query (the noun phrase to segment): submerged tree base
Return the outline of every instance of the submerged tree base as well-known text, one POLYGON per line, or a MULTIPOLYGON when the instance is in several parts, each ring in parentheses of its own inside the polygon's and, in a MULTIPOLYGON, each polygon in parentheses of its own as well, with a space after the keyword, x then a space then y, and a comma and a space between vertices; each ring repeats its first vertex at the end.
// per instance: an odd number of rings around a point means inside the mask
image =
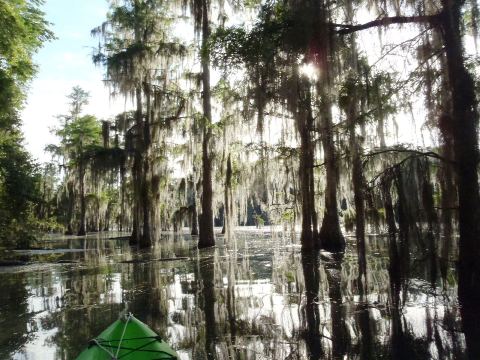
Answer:
POLYGON ((213 237, 211 240, 205 241, 206 240, 201 241, 199 240, 198 244, 198 248, 201 249, 213 247, 215 246, 215 241, 213 237))
POLYGON ((346 246, 345 239, 342 233, 338 222, 334 221, 330 221, 325 217, 320 230, 319 235, 319 245, 321 249, 332 252, 343 252, 346 246))

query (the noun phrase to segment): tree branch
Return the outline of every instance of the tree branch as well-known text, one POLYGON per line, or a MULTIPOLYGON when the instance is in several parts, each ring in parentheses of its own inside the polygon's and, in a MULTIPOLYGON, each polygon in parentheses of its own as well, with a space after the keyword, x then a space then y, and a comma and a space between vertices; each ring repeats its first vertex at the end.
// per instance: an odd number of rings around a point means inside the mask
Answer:
POLYGON ((364 166, 368 159, 368 158, 376 156, 381 154, 388 153, 407 153, 411 154, 415 156, 422 156, 431 157, 439 160, 446 163, 455 164, 455 162, 449 159, 443 157, 437 153, 430 151, 425 151, 425 152, 417 150, 404 148, 389 148, 381 150, 375 151, 363 155, 366 160, 364 160, 364 166))
POLYGON ((345 35, 375 27, 384 26, 384 27, 393 24, 419 23, 428 24, 435 26, 439 24, 441 13, 433 15, 407 16, 400 16, 386 17, 378 19, 362 24, 355 25, 343 24, 330 24, 335 28, 341 28, 336 30, 337 33, 341 35, 345 35))

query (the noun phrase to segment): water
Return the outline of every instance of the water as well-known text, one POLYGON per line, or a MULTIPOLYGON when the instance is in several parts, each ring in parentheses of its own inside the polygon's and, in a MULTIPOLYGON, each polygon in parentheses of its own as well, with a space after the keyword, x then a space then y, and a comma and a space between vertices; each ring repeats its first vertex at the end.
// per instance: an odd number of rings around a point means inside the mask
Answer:
POLYGON ((267 230, 236 232, 236 241, 225 245, 222 237, 217 238, 217 248, 199 251, 190 236, 163 235, 158 245, 150 251, 142 252, 130 247, 123 234, 111 233, 81 238, 47 239, 38 244, 39 250, 17 253, 17 257, 30 262, 27 266, 0 267, 0 326, 0 359, 74 359, 91 338, 95 337, 124 311, 129 311, 146 323, 171 344, 184 359, 462 359, 466 342, 461 330, 455 275, 452 263, 440 272, 435 258, 412 250, 408 260, 395 267, 389 259, 388 239, 377 236, 368 237, 367 255, 368 273, 366 282, 359 280, 355 241, 350 239, 344 256, 321 253, 302 254, 296 240, 267 230))

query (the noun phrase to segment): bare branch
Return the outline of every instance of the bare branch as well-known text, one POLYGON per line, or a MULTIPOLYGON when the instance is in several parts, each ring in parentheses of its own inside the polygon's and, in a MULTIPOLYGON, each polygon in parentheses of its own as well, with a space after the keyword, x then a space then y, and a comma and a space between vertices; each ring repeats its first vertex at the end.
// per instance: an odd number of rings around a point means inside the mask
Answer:
POLYGON ((357 25, 341 24, 331 24, 332 27, 337 28, 336 32, 341 35, 350 34, 359 31, 365 30, 370 28, 383 26, 384 27, 394 24, 401 24, 414 23, 429 24, 436 27, 439 23, 441 13, 434 15, 408 16, 400 16, 386 17, 378 19, 362 24, 357 25))
MULTIPOLYGON (((432 151, 425 151, 427 152, 417 150, 402 148, 387 148, 389 149, 385 149, 368 153, 364 155, 365 158, 373 157, 381 154, 388 153, 406 153, 411 154, 415 156, 422 156, 431 157, 447 163, 454 164, 455 162, 439 155, 439 154, 432 151)), ((367 159, 366 159, 365 162, 369 160, 367 159)))

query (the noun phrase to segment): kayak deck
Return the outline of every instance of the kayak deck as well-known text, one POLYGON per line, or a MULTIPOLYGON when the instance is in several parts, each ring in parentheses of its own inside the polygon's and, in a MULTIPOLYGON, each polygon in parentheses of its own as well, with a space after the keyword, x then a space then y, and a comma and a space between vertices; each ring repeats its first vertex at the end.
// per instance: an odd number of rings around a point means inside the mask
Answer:
POLYGON ((116 321, 111 325, 96 338, 90 341, 88 346, 77 358, 77 360, 110 360, 114 359, 137 360, 167 360, 178 359, 177 353, 150 328, 132 315, 128 314, 123 318, 116 321))

